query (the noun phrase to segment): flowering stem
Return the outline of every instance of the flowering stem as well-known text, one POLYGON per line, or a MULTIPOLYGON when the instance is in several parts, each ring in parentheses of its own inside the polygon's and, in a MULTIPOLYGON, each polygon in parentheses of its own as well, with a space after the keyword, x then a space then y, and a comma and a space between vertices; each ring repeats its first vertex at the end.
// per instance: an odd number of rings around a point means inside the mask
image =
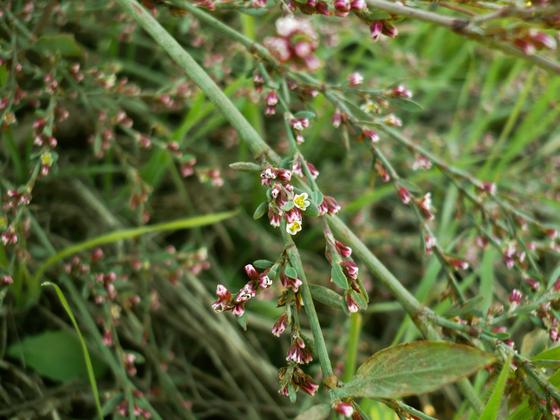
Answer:
POLYGON ((118 4, 130 14, 144 30, 150 34, 154 39, 173 59, 200 88, 215 105, 223 112, 224 116, 238 132, 241 138, 247 141, 257 159, 267 158, 273 161, 278 161, 279 157, 261 138, 259 134, 205 71, 191 56, 160 24, 146 9, 134 0, 117 0, 118 4))
POLYGON ((448 28, 458 34, 482 43, 506 53, 526 60, 548 71, 556 74, 560 74, 560 63, 554 61, 539 55, 530 55, 511 45, 506 43, 493 40, 483 29, 477 26, 475 20, 465 19, 459 19, 420 9, 407 6, 399 2, 392 2, 384 0, 367 0, 368 5, 376 9, 382 10, 397 15, 412 18, 448 28))
POLYGON ((304 272, 299 253, 295 244, 290 236, 283 229, 282 233, 287 255, 291 264, 296 270, 302 282, 301 291, 302 289, 302 297, 306 314, 309 321, 314 340, 315 348, 318 355, 324 381, 334 375, 328 352, 316 311, 313 301, 311 291, 304 272))

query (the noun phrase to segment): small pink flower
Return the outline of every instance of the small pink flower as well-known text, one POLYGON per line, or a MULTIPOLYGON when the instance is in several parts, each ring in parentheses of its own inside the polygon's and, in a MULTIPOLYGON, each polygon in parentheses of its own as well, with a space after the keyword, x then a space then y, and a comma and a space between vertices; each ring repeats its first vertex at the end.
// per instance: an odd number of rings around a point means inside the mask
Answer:
POLYGON ((13 280, 12 276, 8 275, 4 275, 0 277, 0 284, 7 286, 13 284, 13 280))
POLYGON ((362 135, 367 139, 373 144, 378 143, 380 139, 380 138, 377 132, 373 130, 367 129, 368 130, 363 130, 362 135))
POLYGON ((278 319, 274 324, 272 328, 272 334, 277 337, 279 337, 283 334, 286 329, 287 325, 287 316, 284 312, 278 319))
POLYGON ((361 11, 366 9, 367 7, 365 0, 354 0, 351 2, 351 6, 352 10, 354 10, 361 11))
POLYGON ((432 208, 431 193, 427 192, 421 199, 417 201, 418 206, 421 212, 425 219, 429 220, 433 220, 435 217, 433 213, 432 212, 432 208))
POLYGON ((383 22, 381 21, 374 21, 370 26, 370 32, 371 38, 375 41, 379 40, 383 32, 383 22))
POLYGON ((404 187, 400 187, 398 191, 399 195, 400 198, 403 203, 403 204, 408 205, 411 201, 411 196, 409 190, 404 187))
POLYGON ((254 280, 258 279, 259 275, 259 274, 255 267, 251 264, 246 264, 248 265, 245 265, 244 269, 249 279, 254 280))
POLYGON ((411 91, 404 86, 404 85, 400 84, 392 89, 391 91, 391 95, 395 97, 400 97, 410 99, 413 95, 411 91))
POLYGON ((359 269, 356 263, 355 262, 350 260, 351 261, 342 261, 340 264, 342 267, 347 277, 355 281, 358 277, 359 269))
POLYGON ((430 235, 426 235, 425 239, 425 251, 426 255, 431 255, 433 251, 433 250, 437 245, 437 243, 436 238, 430 235))
POLYGON ((467 261, 457 258, 452 257, 448 257, 447 260, 450 265, 454 268, 457 269, 466 270, 469 268, 469 264, 467 261))
POLYGON ((539 289, 540 285, 540 284, 536 279, 532 278, 526 278, 525 281, 533 291, 537 291, 539 289))
POLYGON ((354 87, 361 85, 363 83, 364 79, 361 73, 357 72, 353 72, 348 76, 348 80, 349 86, 354 87))
POLYGON ((233 315, 240 317, 245 313, 244 303, 240 303, 240 304, 235 305, 232 310, 233 315))
POLYGON ((349 0, 335 0, 334 5, 335 10, 335 14, 340 17, 344 17, 348 15, 350 11, 351 7, 349 0))
POLYGON ((345 299, 347 307, 349 312, 354 313, 358 312, 359 311, 359 307, 357 303, 353 298, 351 294, 352 293, 347 293, 345 299))
POLYGON ((523 295, 521 291, 517 289, 513 289, 509 297, 509 302, 513 305, 517 305, 521 303, 523 296, 523 295))
POLYGON ((345 118, 344 114, 338 109, 336 109, 333 115, 332 120, 332 124, 334 128, 339 128, 342 123, 343 121, 344 123, 345 118))
POLYGON ((334 215, 336 214, 340 211, 341 207, 332 196, 324 196, 322 202, 319 206, 319 213, 322 215, 328 214, 330 215, 334 215))
POLYGON ((303 391, 313 397, 319 388, 319 385, 316 384, 310 381, 305 381, 301 386, 301 388, 303 391))
POLYGON ((350 417, 354 414, 354 409, 352 403, 348 402, 339 402, 334 407, 335 411, 341 414, 345 417, 350 417))

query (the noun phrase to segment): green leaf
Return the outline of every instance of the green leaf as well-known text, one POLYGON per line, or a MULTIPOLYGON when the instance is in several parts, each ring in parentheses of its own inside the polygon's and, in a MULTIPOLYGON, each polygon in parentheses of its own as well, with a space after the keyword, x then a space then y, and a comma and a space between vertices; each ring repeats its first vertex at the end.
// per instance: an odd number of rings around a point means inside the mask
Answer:
POLYGON ((506 385, 510 370, 511 358, 509 358, 504 364, 499 375, 489 399, 481 415, 480 416, 480 420, 494 420, 498 418, 499 411, 501 406, 502 400, 506 385))
MULTIPOLYGON (((87 371, 79 340, 76 335, 66 330, 44 331, 37 335, 25 337, 21 342, 14 343, 9 347, 7 352, 9 356, 19 359, 22 363, 34 370, 42 376, 55 381, 66 382, 81 379, 87 379, 87 371)), ((93 357, 92 362, 95 377, 101 377, 106 370, 106 366, 100 359, 93 357)))
POLYGON ((421 394, 434 391, 443 386, 461 379, 494 362, 494 356, 469 346, 445 342, 420 341, 393 346, 380 351, 369 358, 358 370, 354 378, 346 385, 334 391, 338 397, 357 397, 397 399, 412 395, 421 394))
POLYGON ((336 263, 332 265, 331 272, 331 277, 334 283, 339 287, 343 289, 347 289, 348 287, 348 282, 343 270, 340 264, 336 263))
POLYGON ((42 276, 49 267, 70 256, 99 246, 137 237, 146 234, 186 229, 208 225, 220 222, 236 215, 238 211, 215 213, 191 217, 168 222, 128 229, 119 230, 93 238, 77 244, 66 247, 52 256, 42 263, 33 276, 33 281, 38 283, 42 276))
POLYGON ((532 357, 533 362, 534 361, 547 360, 560 360, 560 346, 558 346, 548 349, 547 349, 536 355, 532 357))
POLYGON ((318 404, 311 407, 300 413, 294 420, 323 420, 328 418, 331 409, 328 404, 318 404))
POLYGON ((304 111, 300 111, 295 114, 294 117, 297 118, 306 118, 310 120, 314 119, 316 116, 316 114, 314 112, 305 110, 304 111))
POLYGON ((322 203, 323 199, 324 198, 322 193, 319 191, 313 191, 310 193, 310 197, 313 203, 317 206, 318 206, 322 203))
POLYGON ((334 291, 326 287, 313 284, 309 284, 313 298, 317 301, 327 306, 334 307, 339 309, 346 310, 346 305, 345 305, 343 297, 334 291))
POLYGON ((293 279, 297 279, 298 278, 298 274, 296 269, 290 266, 287 266, 284 271, 284 274, 288 277, 293 279))
POLYGON ((246 312, 242 315, 238 317, 235 317, 238 323, 245 332, 247 329, 247 312, 245 311, 246 312))
MULTIPOLYGON (((55 291, 60 302, 70 319, 79 339, 89 382, 92 389, 98 415, 101 420, 103 418, 100 400, 96 381, 95 370, 95 365, 92 361, 88 348, 80 330, 73 312, 67 300, 59 286, 50 282, 45 282, 40 285, 43 287, 52 287, 55 291)), ((95 361, 98 365, 101 362, 95 361)))
POLYGON ((268 204, 265 202, 263 202, 259 204, 259 205, 255 210, 253 214, 253 219, 256 220, 260 219, 266 212, 268 207, 268 204))
POLYGON ((260 260, 255 260, 253 263, 254 266, 259 269, 266 269, 270 268, 273 264, 273 262, 265 259, 258 259, 260 260))
POLYGON ((82 55, 82 48, 75 39, 73 34, 57 33, 59 34, 50 34, 41 36, 34 45, 34 49, 42 52, 46 51, 59 54, 64 57, 77 57, 82 55))

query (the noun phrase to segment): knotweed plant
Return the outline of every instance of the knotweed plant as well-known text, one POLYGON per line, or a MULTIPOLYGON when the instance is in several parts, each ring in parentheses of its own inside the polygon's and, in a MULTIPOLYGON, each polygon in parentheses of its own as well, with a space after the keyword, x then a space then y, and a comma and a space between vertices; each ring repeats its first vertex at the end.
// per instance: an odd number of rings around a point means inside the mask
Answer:
POLYGON ((1 143, 0 278, 1 356, 0 416, 155 418, 560 418, 560 261, 560 160, 558 156, 560 6, 555 1, 449 2, 367 0, 306 1, 130 0, 70 2, 9 0, 0 8, 0 105, 1 143), (42 292, 41 285, 53 287, 57 295, 42 292))

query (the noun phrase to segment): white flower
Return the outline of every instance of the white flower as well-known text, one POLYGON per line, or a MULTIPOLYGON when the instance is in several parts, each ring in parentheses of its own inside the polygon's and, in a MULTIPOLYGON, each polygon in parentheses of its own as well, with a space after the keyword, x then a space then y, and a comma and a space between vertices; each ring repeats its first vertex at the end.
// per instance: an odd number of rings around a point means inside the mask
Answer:
POLYGON ((299 220, 295 220, 290 223, 288 223, 286 227, 286 231, 291 235, 295 235, 302 230, 302 222, 299 220))
POLYGON ((308 194, 304 192, 295 196, 293 200, 295 206, 300 209, 300 210, 305 211, 311 203, 308 199, 308 194))

